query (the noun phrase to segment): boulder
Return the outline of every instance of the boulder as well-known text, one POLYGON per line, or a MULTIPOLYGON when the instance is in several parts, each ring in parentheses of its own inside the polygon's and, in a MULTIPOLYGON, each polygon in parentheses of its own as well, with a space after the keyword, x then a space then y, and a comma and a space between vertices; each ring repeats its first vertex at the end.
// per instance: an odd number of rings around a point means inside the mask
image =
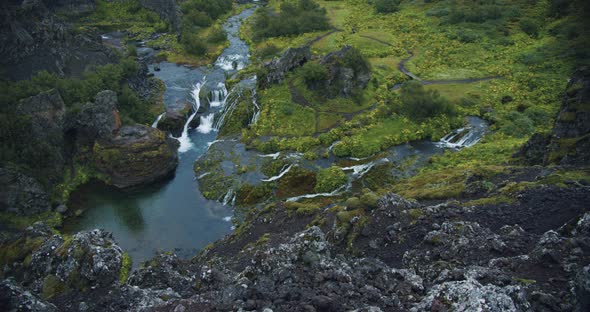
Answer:
POLYGON ((296 48, 289 48, 278 58, 264 64, 262 72, 257 79, 259 88, 263 89, 268 88, 274 84, 278 84, 284 80, 287 73, 296 68, 301 66, 311 59, 311 53, 309 45, 296 48))
POLYGON ((370 80, 370 68, 368 62, 363 58, 358 50, 346 44, 341 50, 329 53, 322 58, 319 63, 327 68, 328 72, 328 78, 317 86, 315 88, 324 90, 324 87, 328 91, 328 95, 332 97, 337 96, 351 96, 355 94, 356 90, 365 88, 370 80))
POLYGON ((96 96, 94 103, 86 103, 78 114, 72 117, 69 123, 71 128, 76 129, 77 137, 82 142, 87 142, 90 144, 97 139, 104 139, 112 136, 118 131, 121 126, 121 122, 119 112, 117 107, 118 105, 117 95, 114 91, 107 90, 99 92, 96 96))
MULTIPOLYGON (((163 117, 158 123, 157 128, 163 131, 170 132, 174 137, 178 137, 182 134, 184 126, 187 120, 186 115, 180 112, 176 111, 167 111, 163 117)), ((193 119, 199 119, 195 118, 193 119)))
POLYGON ((49 211, 51 208, 49 197, 42 186, 37 180, 11 168, 0 168, 0 187, 3 191, 0 194, 0 211, 4 211, 21 215, 31 215, 49 211))
POLYGON ((157 129, 141 125, 123 126, 115 136, 97 141, 93 148, 95 165, 98 170, 107 176, 111 184, 117 187, 122 188, 146 184, 160 180, 173 174, 178 162, 177 141, 168 137, 165 133, 157 129))
POLYGON ((535 133, 513 156, 513 157, 521 159, 525 163, 529 165, 541 165, 544 163, 545 155, 548 146, 551 141, 551 137, 548 135, 544 135, 539 133, 535 133))

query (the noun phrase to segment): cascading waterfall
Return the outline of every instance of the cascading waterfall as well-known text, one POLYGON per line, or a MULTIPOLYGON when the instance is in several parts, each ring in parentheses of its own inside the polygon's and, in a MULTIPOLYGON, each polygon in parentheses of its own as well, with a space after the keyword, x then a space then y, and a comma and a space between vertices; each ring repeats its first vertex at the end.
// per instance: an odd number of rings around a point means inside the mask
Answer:
POLYGON ((224 101, 227 96, 227 90, 225 84, 220 82, 217 87, 219 88, 211 92, 211 97, 208 98, 210 106, 213 107, 218 107, 223 105, 224 101))
POLYGON ((201 116, 200 119, 200 123, 196 130, 201 133, 205 134, 209 133, 213 130, 215 130, 213 126, 214 118, 215 114, 211 113, 206 116, 201 116))
POLYGON ((191 95, 193 99, 193 112, 185 123, 182 134, 179 138, 177 138, 180 143, 180 146, 178 150, 179 153, 183 153, 186 152, 192 148, 192 143, 188 135, 189 125, 196 115, 200 107, 200 93, 201 89, 205 82, 205 78, 202 82, 197 82, 194 86, 192 90, 191 95))
POLYGON ((469 147, 477 143, 481 138, 474 133, 470 128, 460 128, 448 134, 444 137, 438 142, 436 143, 439 147, 454 148, 456 149, 465 147, 469 147))
POLYGON ((293 166, 293 163, 286 168, 286 169, 283 167, 282 171, 276 176, 271 177, 267 179, 262 179, 263 182, 271 182, 277 180, 281 178, 287 173, 288 173, 293 166))
POLYGON ((219 112, 218 118, 214 119, 213 129, 219 130, 225 121, 233 112, 241 95, 241 91, 235 91, 233 87, 223 101, 222 108, 219 112), (229 100, 229 105, 227 104, 229 100))
POLYGON ((157 128, 157 126, 159 122, 163 117, 165 114, 165 112, 157 116, 156 120, 154 122, 151 127, 153 128, 157 128))

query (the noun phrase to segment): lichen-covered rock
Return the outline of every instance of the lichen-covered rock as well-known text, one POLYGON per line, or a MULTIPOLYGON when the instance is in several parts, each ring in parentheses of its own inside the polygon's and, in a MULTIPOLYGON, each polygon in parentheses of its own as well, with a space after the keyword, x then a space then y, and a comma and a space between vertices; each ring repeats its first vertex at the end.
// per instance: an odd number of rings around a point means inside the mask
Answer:
POLYGON ((414 312, 423 311, 460 311, 464 312, 473 311, 525 311, 530 309, 530 305, 523 297, 521 290, 518 286, 512 286, 500 287, 493 285, 483 285, 474 280, 465 280, 446 282, 432 287, 424 298, 410 310, 414 312))
POLYGON ((100 92, 96 95, 94 103, 86 103, 82 108, 80 112, 71 118, 69 127, 76 131, 76 139, 83 143, 92 144, 96 139, 107 138, 113 136, 118 131, 121 126, 121 122, 118 107, 118 100, 115 91, 105 90, 100 92))
POLYGON ((65 105, 59 93, 55 88, 45 92, 42 92, 37 95, 21 100, 16 111, 20 114, 31 117, 31 124, 33 135, 41 140, 48 141, 51 145, 60 146, 63 144, 63 131, 65 112, 65 105))
POLYGON ((47 239, 31 256, 28 279, 33 290, 52 296, 68 289, 80 289, 88 287, 108 287, 119 282, 119 274, 122 266, 123 252, 113 239, 112 234, 101 230, 93 230, 85 232, 79 232, 70 238, 65 239, 59 235, 54 235, 47 239))
POLYGON ((145 184, 157 181, 172 175, 178 163, 177 141, 168 137, 165 133, 157 129, 141 125, 122 127, 114 137, 101 140, 94 145, 94 153, 95 165, 98 170, 108 176, 109 182, 116 187, 123 188, 145 184))
POLYGON ((196 280, 196 276, 191 271, 191 266, 184 261, 180 260, 176 255, 167 253, 160 253, 155 257, 143 264, 144 265, 133 273, 128 280, 128 284, 143 288, 160 289, 166 289, 170 288, 183 295, 188 296, 192 293, 196 280))
POLYGON ((529 165, 541 165, 544 163, 546 151, 551 139, 550 135, 544 135, 539 133, 535 133, 513 156, 513 157, 522 159, 523 162, 529 165))
POLYGON ((311 51, 309 45, 296 48, 289 48, 277 59, 275 59, 265 64, 262 72, 257 79, 259 88, 268 88, 274 84, 278 84, 284 80, 287 73, 296 68, 301 66, 311 59, 311 51))
POLYGON ((8 279, 0 282, 0 309, 3 311, 12 311, 35 312, 46 312, 59 311, 54 305, 43 300, 34 295, 29 291, 18 286, 15 281, 11 279, 8 279))
POLYGON ((49 197, 39 182, 33 178, 22 173, 13 168, 0 168, 0 189, 3 189, 0 193, 0 211, 4 211, 14 213, 20 215, 29 215, 41 213, 51 209, 49 197))

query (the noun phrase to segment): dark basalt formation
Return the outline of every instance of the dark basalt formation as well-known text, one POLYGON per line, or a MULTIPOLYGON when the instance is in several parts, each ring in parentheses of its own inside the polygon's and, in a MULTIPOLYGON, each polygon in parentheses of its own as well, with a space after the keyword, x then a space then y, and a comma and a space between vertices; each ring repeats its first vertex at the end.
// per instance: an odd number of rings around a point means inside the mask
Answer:
POLYGON ((288 48, 278 59, 274 59, 264 65, 262 72, 258 74, 257 81, 259 88, 263 89, 268 88, 274 84, 277 84, 281 82, 285 79, 285 75, 290 71, 301 66, 311 59, 311 52, 309 46, 304 46, 297 48, 288 48))
POLYGON ((176 0, 140 0, 140 5, 155 12, 159 14, 162 19, 168 21, 173 28, 178 32, 180 28, 181 16, 181 11, 179 6, 176 2, 176 0))
POLYGON ((21 100, 17 107, 17 113, 26 116, 30 116, 30 129, 28 134, 33 140, 26 143, 36 145, 41 143, 44 147, 46 157, 45 162, 49 164, 45 170, 45 175, 51 182, 55 182, 61 177, 65 162, 63 152, 64 142, 63 131, 66 120, 65 115, 65 105, 58 91, 54 89, 21 100))
MULTIPOLYGON (((17 1, 3 2, 0 6, 0 65, 3 69, 2 75, 13 80, 28 79, 36 73, 43 70, 63 76, 78 77, 90 66, 111 63, 116 61, 116 55, 109 49, 102 45, 99 34, 92 32, 77 33, 70 25, 62 21, 48 9, 42 1, 17 1)), ((51 5, 67 11, 68 4, 64 1, 51 5), (63 6, 58 5, 63 2, 63 6)), ((73 6, 77 2, 71 2, 73 6)))
MULTIPOLYGON (((163 131, 170 132, 174 137, 178 137, 182 134, 184 126, 188 118, 183 114, 179 112, 175 111, 167 111, 160 121, 158 123, 157 128, 163 131)), ((197 119, 199 118, 194 118, 197 119)))
POLYGON ((94 146, 94 158, 97 169, 108 176, 109 183, 119 188, 123 188, 151 183, 160 180, 173 174, 178 162, 177 148, 178 144, 176 140, 167 137, 165 133, 157 129, 141 125, 123 126, 115 136, 97 142, 94 146))
POLYGON ((567 85, 566 90, 562 104, 555 121, 553 131, 549 134, 535 134, 531 138, 521 149, 515 156, 530 164, 590 165, 590 69, 585 67, 578 70, 573 74, 567 85))
POLYGON ((41 213, 51 209, 49 198, 43 187, 37 180, 22 173, 13 168, 0 168, 0 189, 3 189, 0 193, 0 211, 13 213, 19 215, 29 215, 41 213))
POLYGON ((370 80, 370 69, 368 63, 361 58, 359 52, 354 50, 351 46, 346 45, 341 50, 329 53, 322 58, 319 63, 327 68, 328 72, 328 78, 316 86, 312 88, 319 89, 323 88, 329 91, 329 95, 333 97, 338 95, 345 96, 352 96, 356 90, 365 88, 370 80))

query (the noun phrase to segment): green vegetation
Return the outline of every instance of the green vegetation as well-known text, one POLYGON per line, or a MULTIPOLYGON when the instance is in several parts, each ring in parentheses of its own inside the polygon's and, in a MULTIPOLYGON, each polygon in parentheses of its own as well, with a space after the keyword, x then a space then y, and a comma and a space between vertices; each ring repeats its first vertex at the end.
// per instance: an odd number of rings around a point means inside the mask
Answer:
POLYGON ((139 0, 111 1, 103 0, 97 0, 95 9, 92 14, 77 21, 81 25, 85 26, 98 27, 107 30, 127 29, 132 33, 143 33, 144 35, 150 32, 164 32, 168 31, 170 27, 166 22, 162 21, 157 13, 144 8, 140 5, 139 0))
POLYGON ((315 191, 318 193, 322 193, 331 192, 337 189, 345 184, 347 180, 346 174, 342 171, 341 167, 333 166, 328 168, 319 170, 317 177, 317 182, 315 186, 315 191))
POLYGON ((119 282, 123 284, 126 283, 129 277, 130 271, 131 273, 132 260, 128 253, 124 253, 123 255, 121 268, 119 274, 119 282))
POLYGON ((233 2, 229 0, 210 1, 204 0, 191 0, 181 3, 181 9, 183 13, 181 31, 181 42, 186 52, 195 55, 202 56, 209 52, 209 44, 215 44, 224 43, 226 39, 226 33, 218 26, 213 26, 214 21, 231 10, 233 2))
POLYGON ((440 96, 440 94, 435 90, 425 90, 421 83, 411 81, 403 84, 401 88, 401 101, 402 103, 401 112, 409 118, 419 121, 429 118, 445 115, 451 117, 456 116, 456 110, 446 98, 440 96))
POLYGON ((294 0, 290 1, 284 1, 280 2, 280 9, 278 13, 272 13, 263 8, 258 9, 253 17, 253 34, 252 39, 256 41, 266 38, 282 36, 291 36, 319 30, 324 30, 330 27, 326 14, 326 10, 322 8, 312 0, 294 0))

